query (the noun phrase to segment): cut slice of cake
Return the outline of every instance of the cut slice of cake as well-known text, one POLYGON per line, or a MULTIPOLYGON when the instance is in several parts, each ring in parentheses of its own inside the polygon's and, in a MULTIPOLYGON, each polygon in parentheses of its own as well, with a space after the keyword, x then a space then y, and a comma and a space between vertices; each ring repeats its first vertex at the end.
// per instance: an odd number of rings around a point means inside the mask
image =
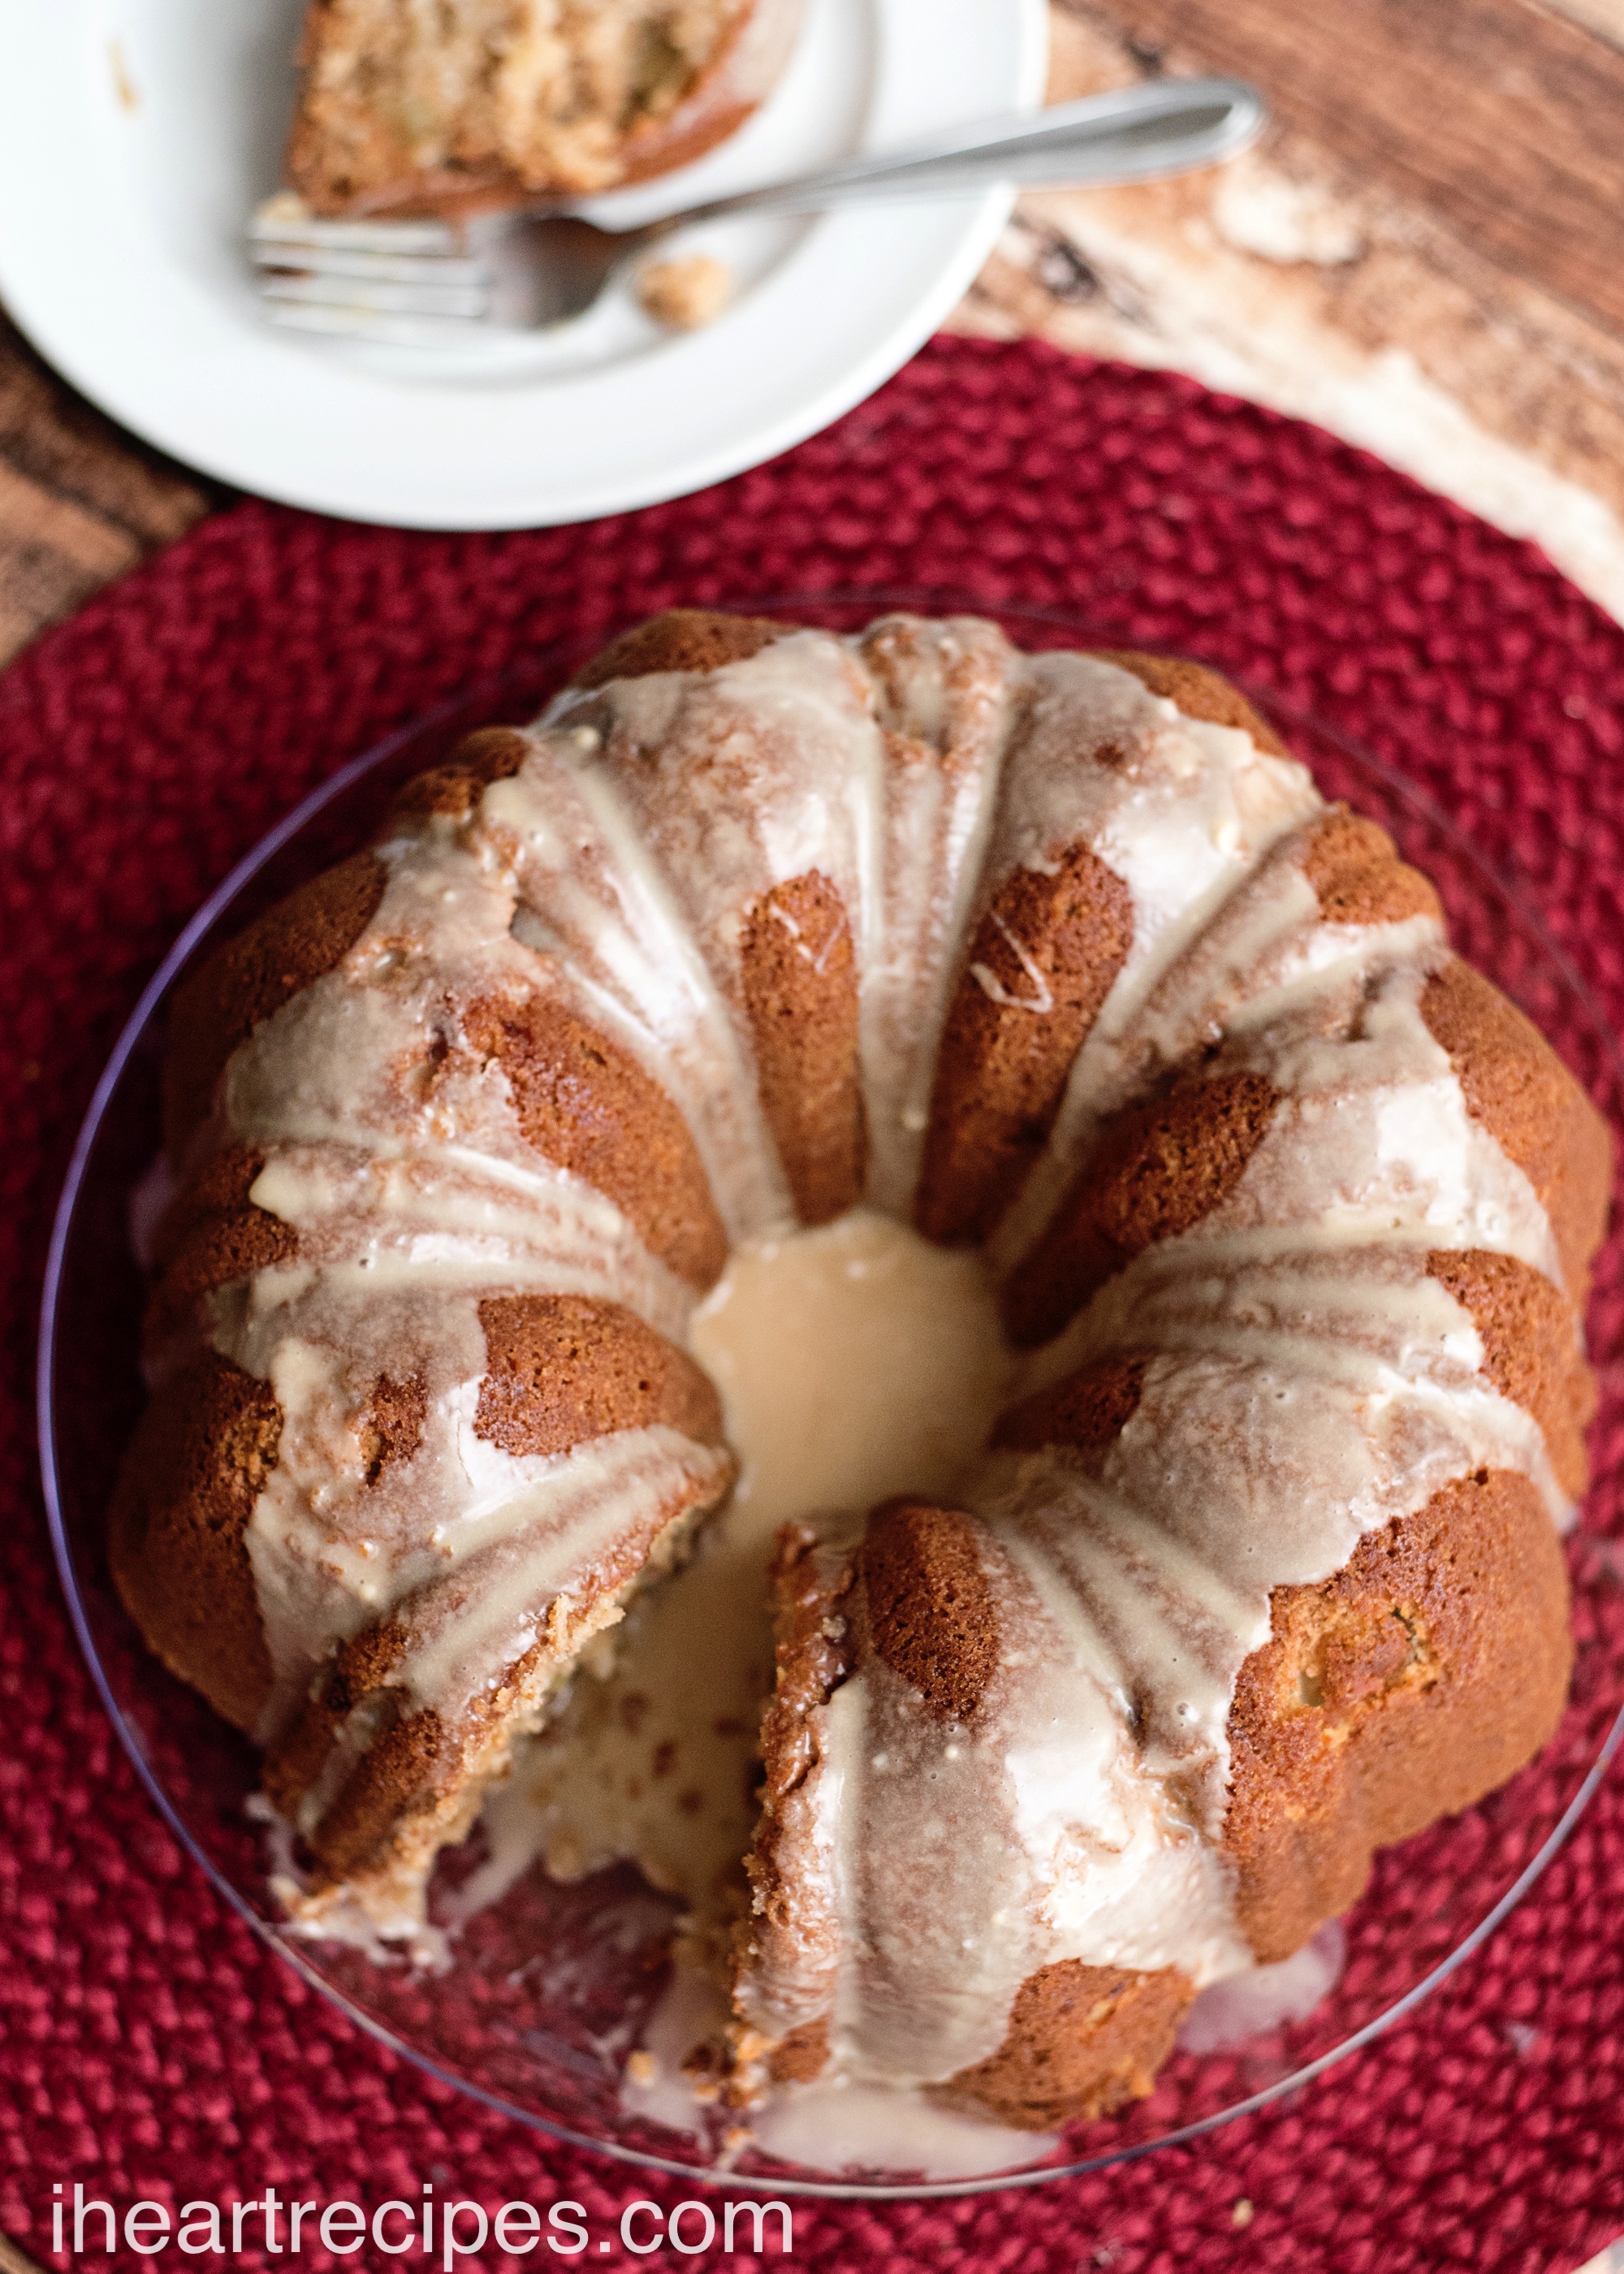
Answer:
POLYGON ((764 98, 788 57, 801 0, 311 0, 300 51, 301 87, 287 154, 287 182, 315 215, 328 216, 468 211, 596 192, 663 172, 694 159, 736 130, 764 98))

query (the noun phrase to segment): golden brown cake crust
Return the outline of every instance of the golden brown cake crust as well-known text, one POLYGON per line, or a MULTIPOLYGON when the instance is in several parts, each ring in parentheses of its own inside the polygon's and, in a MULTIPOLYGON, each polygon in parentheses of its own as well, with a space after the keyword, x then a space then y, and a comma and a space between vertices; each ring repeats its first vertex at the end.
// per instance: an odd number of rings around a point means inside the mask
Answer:
POLYGON ((443 1723, 432 1710, 410 1713, 403 1692, 387 1684, 409 1647, 405 1629, 398 1620, 384 1620, 369 1626, 340 1647, 322 1674, 319 1686, 267 1753, 263 1779, 267 1795, 289 1822, 297 1821, 301 1802, 326 1769, 337 1735, 349 1714, 365 1706, 372 1723, 372 1743, 341 1792, 330 1798, 312 1846, 321 1866, 335 1878, 364 1864, 387 1846, 391 1822, 417 1797, 432 1791, 439 1768, 454 1769, 443 1723))
POLYGON ((619 1207, 654 1253, 683 1279, 703 1291, 715 1283, 726 1261, 727 1239, 688 1124, 671 1099, 630 1054, 551 997, 479 998, 463 1012, 463 1034, 470 1049, 507 1073, 523 1137, 544 1158, 586 1180, 619 1207))
POLYGON ((485 788, 497 780, 511 778, 522 766, 531 745, 524 734, 509 727, 480 729, 464 738, 444 763, 415 777, 404 786, 396 802, 396 812, 410 817, 444 816, 461 820, 471 813, 485 788))
POLYGON ((252 1732, 270 1693, 272 1675, 244 1537, 256 1500, 275 1464, 282 1424, 282 1412, 269 1387, 210 1352, 156 1390, 125 1458, 110 1520, 109 1560, 119 1593, 151 1649, 237 1727, 252 1732))
POLYGON ((1151 2090, 1157 2070, 1172 2049, 1177 2026, 1195 1993, 1189 1978, 1172 1967, 1145 1973, 1066 1961, 1043 1967, 1026 1980, 1017 1996, 1004 2043, 989 2059, 962 2071, 931 2097, 951 2105, 966 2105, 1018 2128, 1041 2130, 1072 2121, 1101 2117, 1151 2090))
POLYGON ((1286 746, 1238 689, 1220 674, 1186 659, 1168 658, 1136 651, 1096 651, 1098 659, 1132 674, 1154 695, 1172 702, 1187 717, 1243 730, 1265 751, 1282 757, 1289 755, 1286 746))
POLYGON ((1428 1029, 1448 1055, 1470 1113, 1488 1129, 1511 1161, 1524 1171, 1549 1218, 1569 1291, 1581 1306, 1588 1287, 1590 1261, 1604 1234, 1612 1185, 1613 1144, 1607 1125, 1537 1028, 1500 990, 1464 961, 1453 957, 1424 990, 1420 1009, 1428 1029))
POLYGON ((996 1449, 1036 1450, 1052 1444, 1064 1445, 1086 1455, 1101 1454, 1113 1443, 1139 1406, 1148 1355, 1132 1352, 1102 1358, 1006 1410, 996 1424, 991 1442, 996 1449))
POLYGON ((1064 851, 1051 874, 1020 866, 1007 878, 977 926, 951 1003, 940 1049, 915 1212, 916 1226, 930 1239, 951 1243, 983 1240, 1018 1195, 1054 1127, 1072 1064, 1132 945, 1132 899, 1126 885, 1085 844, 1064 851))
POLYGON ((1271 1641, 1244 1661, 1229 1719, 1231 1774, 1225 1843, 1238 1869, 1238 1916, 1258 1957, 1265 1962, 1290 1954, 1323 1920, 1343 1912, 1363 1891, 1373 1849, 1409 1836, 1441 1815, 1465 1808, 1514 1773, 1550 1738, 1564 1707, 1571 1662, 1566 1568, 1560 1542, 1538 1488, 1519 1473, 1485 1471, 1443 1487, 1419 1512, 1364 1539, 1342 1572, 1318 1585, 1274 1591, 1271 1641))
MULTIPOLYGON (((1128 1108, 1109 1124, 1042 1239, 1011 1274, 1003 1292, 1005 1321, 1017 1344, 1030 1347, 1056 1334, 1094 1291, 1147 1246, 1191 1228, 1231 1192, 1268 1126, 1277 1100, 1265 1076, 1243 1070, 1205 1079, 1185 1077, 1143 1105, 1128 1108)), ((1571 1292, 1582 1303, 1590 1256, 1602 1236, 1611 1186, 1612 1141, 1605 1124, 1536 1028, 1485 979, 1453 956, 1424 988, 1420 1009, 1430 1031, 1447 1053, 1470 1111, 1528 1177, 1550 1219, 1571 1292)), ((1433 913, 1430 886, 1397 860, 1384 833, 1352 817, 1333 815, 1319 826, 1304 863, 1328 917, 1350 922, 1381 922, 1433 913)))
POLYGON ((387 1676, 405 1652, 401 1629, 371 1630, 340 1653, 318 1698, 307 1705, 287 1737, 267 1754, 265 1773, 267 1796, 292 1820, 306 1789, 322 1772, 339 1728, 350 1710, 364 1710, 370 1724, 368 1748, 325 1809, 309 1843, 318 1864, 317 1884, 335 1882, 383 1864, 401 1830, 456 1795, 481 1736, 495 1724, 544 1653, 542 1645, 533 1645, 492 1693, 477 1701, 463 1727, 454 1733, 432 1707, 412 1711, 402 1690, 387 1686, 387 1676))
POLYGON ((829 2055, 829 2023, 822 2019, 795 2028, 777 2042, 768 2059, 768 2073, 774 2082, 813 2082, 823 2072, 829 2055))
POLYGON ((898 1498, 871 1513, 859 1558, 867 1635, 876 1653, 921 1695, 935 1715, 957 1721, 970 1721, 998 1665, 1002 1638, 995 1600, 976 1546, 976 1526, 960 1512, 898 1498))
POLYGON ((1542 1429, 1559 1484, 1575 1500, 1583 1493, 1589 1476, 1584 1432, 1596 1407, 1594 1379, 1578 1348, 1574 1308, 1562 1293, 1538 1272, 1513 1256, 1487 1250, 1433 1251, 1427 1258, 1428 1275, 1444 1285, 1470 1313, 1484 1345, 1484 1369, 1495 1388, 1532 1416, 1542 1429))
MULTIPOLYGON (((334 1882, 355 1875, 382 1859, 396 1826, 455 1782, 460 1764, 440 1715, 432 1708, 408 1713, 400 1691, 362 1692, 376 1716, 376 1727, 365 1755, 326 1811, 312 1845, 320 1868, 319 1881, 334 1882)), ((266 1763, 266 1791, 274 1805, 291 1817, 305 1788, 323 1766, 337 1723, 321 1729, 320 1747, 312 1746, 309 1762, 291 1745, 271 1752, 266 1763)), ((307 1715, 296 1735, 315 1726, 314 1715, 307 1715)))
POLYGON ((746 618, 720 611, 673 608, 621 633, 574 675, 572 686, 592 690, 614 681, 670 672, 708 673, 751 658, 799 628, 769 619, 746 618))
POLYGON ((555 1455, 601 1435, 665 1423, 701 1444, 723 1443, 720 1402, 711 1382, 692 1359, 622 1305, 583 1296, 526 1295, 484 1299, 478 1311, 486 1342, 486 1370, 480 1387, 475 1419, 475 1434, 515 1457, 555 1455))
POLYGON ((800 1216, 808 1226, 826 1223, 856 1203, 862 1193, 867 1149, 859 1068, 859 1004, 855 957, 849 920, 838 892, 829 879, 814 870, 778 886, 745 913, 741 961, 746 1012, 750 1023, 763 1106, 800 1216))
POLYGON ((249 1193, 264 1164, 263 1155, 240 1144, 222 1146, 187 1182, 168 1210, 160 1228, 156 1258, 159 1272, 148 1307, 147 1332, 154 1346, 184 1323, 199 1299, 215 1289, 248 1278, 259 1269, 291 1261, 297 1252, 297 1236, 290 1226, 251 1201, 249 1193))
MULTIPOLYGON (((1426 1269, 1470 1313, 1485 1345, 1484 1367, 1494 1386, 1533 1417, 1544 1434, 1560 1485, 1573 1498, 1582 1494, 1588 1475, 1583 1432, 1596 1405, 1593 1378, 1577 1347, 1573 1306, 1544 1276, 1514 1257, 1486 1250, 1431 1251, 1426 1269)), ((996 1426, 991 1443, 996 1448, 1025 1451, 1060 1443, 1090 1456, 1106 1451, 1138 1408, 1147 1355, 1126 1352, 1102 1358, 1006 1410, 996 1426)))
POLYGON ((432 1706, 415 1707, 396 1678, 424 1634, 461 1616, 470 1598, 470 1576, 465 1568, 428 1585, 340 1649, 321 1684, 265 1762, 266 1793, 284 1814, 296 1820, 303 1796, 327 1769, 335 1741, 350 1713, 359 1713, 367 1726, 368 1744, 308 1835, 318 1887, 427 1859, 439 1846, 467 1831, 490 1775, 500 1770, 515 1730, 538 1723, 558 1673, 638 1582, 669 1563, 675 1541, 707 1504, 690 1487, 641 1511, 638 1524, 621 1533, 593 1568, 590 1583, 570 1598, 554 1599, 537 1638, 453 1720, 432 1706))
MULTIPOLYGON (((777 1630, 778 1682, 763 1713, 763 1811, 748 1864, 755 1909, 739 1930, 740 1964, 761 1965, 763 1946, 778 1940, 804 1965, 807 1926, 778 1869, 778 1841, 785 1805, 818 1762, 819 1713, 868 1648, 875 1650, 942 1715, 968 1721, 999 1660, 996 1615, 968 1518, 956 1511, 900 1500, 874 1512, 857 1553, 843 1558, 803 1525, 784 1528, 771 1576, 777 1630)), ((960 2073, 932 2097, 975 2109, 1029 2129, 1104 2113, 1149 2088, 1193 1989, 1174 1969, 1144 1975, 1067 1962, 1039 1969, 1020 1987, 1004 2042, 989 2060, 960 2073)), ((765 2070, 776 2081, 805 2081, 822 2074, 828 2055, 828 2017, 820 2014, 794 2027, 765 2051, 765 2070)))
POLYGON ((1322 918, 1328 922, 1373 925, 1403 922, 1418 916, 1441 920, 1441 905, 1429 879, 1400 860, 1389 837, 1378 825, 1337 804, 1313 825, 1302 870, 1317 894, 1322 918))
MULTIPOLYGON (((1566 1571, 1559 1540, 1538 1488, 1519 1474, 1488 1471, 1445 1487, 1417 1513, 1363 1540, 1343 1570, 1321 1585, 1274 1590, 1272 1640, 1244 1662, 1229 1720, 1233 1773, 1224 1841, 1238 1871, 1240 1924, 1263 1962, 1284 1957, 1358 1896, 1375 1848, 1402 1838, 1503 1782, 1549 1738, 1565 1700, 1569 1664, 1566 1571)), ((996 1618, 968 1518, 902 1501, 876 1513, 848 1579, 862 1582, 849 1601, 815 1584, 809 1534, 780 1558, 780 1688, 763 1730, 771 1793, 791 1758, 802 1775, 812 1758, 807 1717, 849 1673, 851 1647, 828 1642, 833 1611, 940 1711, 969 1719, 997 1657, 996 1618), (800 1680, 785 1679, 800 1650, 800 1680)), ((1193 1990, 1176 1969, 1137 1976, 1068 1963, 1042 1969, 1022 1986, 1000 2052, 953 2080, 939 2097, 1030 2128, 1095 2116, 1149 2089, 1193 1990)), ((1427 1266, 1474 1317, 1492 1381, 1540 1420, 1557 1449, 1583 1458, 1577 1416, 1590 1396, 1566 1299, 1527 1265, 1489 1251, 1436 1252, 1427 1266)), ((1108 1355, 1006 1412, 994 1443, 1018 1451, 1056 1443, 1094 1465, 1138 1410, 1147 1358, 1132 1352, 1108 1355)), ((818 2074, 826 2039, 811 2022, 768 2060, 773 2075, 818 2074)), ((765 1856, 756 1884, 772 1885, 765 1856)))
POLYGON ((1181 1080, 1144 1106, 1128 1109, 1110 1123, 1043 1239, 1010 1277, 1003 1297, 1006 1325, 1019 1347, 1035 1346, 1056 1334, 1094 1291, 1147 1247, 1189 1230, 1229 1197, 1267 1132, 1279 1100, 1272 1084, 1260 1073, 1242 1069, 1210 1078, 1181 1080))
POLYGON ((420 1447, 427 1414, 426 1384, 416 1374, 399 1380, 384 1374, 378 1378, 359 1412, 357 1427, 367 1486, 375 1485, 389 1469, 409 1463, 420 1447))
POLYGON ((387 872, 374 854, 365 851, 340 864, 282 901, 186 979, 177 992, 170 1013, 170 1041, 164 1077, 164 1141, 170 1158, 178 1161, 194 1128, 208 1117, 216 1083, 231 1055, 259 1025, 308 985, 336 967, 370 924, 382 899, 387 872))

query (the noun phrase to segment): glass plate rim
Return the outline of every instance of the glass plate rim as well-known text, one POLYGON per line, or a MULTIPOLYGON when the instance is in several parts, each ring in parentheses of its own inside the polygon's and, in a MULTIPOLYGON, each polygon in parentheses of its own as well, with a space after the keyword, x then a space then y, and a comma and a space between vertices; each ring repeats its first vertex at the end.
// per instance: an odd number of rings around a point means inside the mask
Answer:
MULTIPOLYGON (((93 1091, 72 1148, 52 1224, 41 1305, 34 1400, 41 1471, 52 1552, 77 1642, 103 1707, 141 1784, 184 1853, 255 1937, 374 2041, 420 2070, 532 2131, 623 2164, 701 2184, 820 2199, 901 2202, 994 2194, 1073 2179, 1184 2145, 1297 2091, 1400 2023, 1486 1942, 1545 1872, 1569 1838, 1624 1742, 1624 1705, 1620 1707, 1583 1780, 1538 1850, 1474 1928, 1402 1995, 1336 2045, 1236 2103, 1152 2139, 1066 2162, 967 2179, 900 2183, 755 2175, 690 2163, 590 2135, 527 2108, 444 2065, 362 2008, 304 1957, 295 1940, 258 1913, 194 1838, 124 1717, 96 1646, 79 1585, 61 1494, 56 1455, 55 1357, 64 1266, 81 1188, 108 1109, 149 1023, 199 942, 241 892, 322 812, 411 742, 536 678, 579 637, 567 634, 538 643, 523 661, 477 678, 389 732, 315 786, 239 858, 186 922, 139 993, 93 1091)), ((1587 980, 1512 884, 1425 790, 1356 738, 1262 683, 1229 671, 1224 674, 1266 711, 1312 731, 1385 781, 1404 803, 1447 836, 1496 892, 1513 900, 1541 950, 1583 1007, 1622 1089, 1624 1053, 1587 980)), ((777 610, 906 609, 930 614, 978 614, 1064 630, 1091 645, 1116 645, 1118 638, 1076 610, 946 588, 910 586, 780 592, 711 600, 707 606, 757 617, 777 610)), ((1199 661, 1189 650, 1151 642, 1138 651, 1199 661)))

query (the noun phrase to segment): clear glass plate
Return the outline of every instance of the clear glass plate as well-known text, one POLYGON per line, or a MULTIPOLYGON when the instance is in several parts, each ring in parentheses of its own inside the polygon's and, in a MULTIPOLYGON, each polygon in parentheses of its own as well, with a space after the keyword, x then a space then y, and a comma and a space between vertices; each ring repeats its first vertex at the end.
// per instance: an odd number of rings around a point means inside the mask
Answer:
MULTIPOLYGON (((259 1779, 255 1751, 147 1653, 109 1585, 102 1541, 112 1481, 141 1397, 136 1362, 141 1286, 127 1235, 131 1190, 155 1155, 165 1004, 180 974, 274 900, 367 840, 397 787, 477 725, 530 718, 597 642, 551 646, 387 741, 335 776, 276 826, 201 908, 153 978, 119 1041, 81 1131, 54 1231, 41 1329, 40 1419, 45 1487, 56 1552, 78 1633, 109 1713, 161 1812, 224 1897, 291 1965, 385 2043, 474 2096, 548 2134, 680 2174, 723 2173, 717 2148, 622 2111, 620 2070, 665 1984, 675 1906, 623 1866, 568 1886, 532 1871, 459 1932, 446 1971, 373 1963, 352 1948, 293 1939, 274 1913, 263 1834, 247 1811, 259 1779)), ((1312 2014, 1223 2053, 1175 2053, 1151 2097, 1111 2120, 1075 2127, 1045 2160, 989 2177, 927 2185, 894 2172, 829 2179, 745 2153, 725 2166, 727 2181, 825 2194, 927 2194, 1004 2187, 1079 2172, 1184 2139, 1295 2089, 1408 2014, 1488 1935, 1542 1872, 1588 1801, 1624 1730, 1624 1558, 1618 1543, 1619 1478, 1604 1469, 1570 1542, 1577 1653, 1572 1699, 1559 1734, 1542 1758, 1485 1803, 1380 1856, 1368 1893, 1346 1919, 1346 1962, 1336 1986, 1312 2014)), ((1380 820, 1441 891, 1458 947, 1529 1011, 1615 1123, 1624 1128, 1624 1059, 1579 976, 1553 944, 1526 899, 1509 890, 1432 804, 1392 769, 1314 719, 1257 694, 1323 790, 1380 820)), ((853 629, 889 606, 991 614, 1026 649, 1117 644, 1074 619, 932 591, 740 599, 740 610, 853 629)), ((1624 1234, 1616 1231, 1599 1261, 1590 1326, 1604 1401, 1592 1442, 1599 1457, 1614 1445, 1624 1392, 1618 1367, 1624 1234)), ((442 1863, 432 1895, 442 1902, 478 1858, 480 1834, 442 1863)))

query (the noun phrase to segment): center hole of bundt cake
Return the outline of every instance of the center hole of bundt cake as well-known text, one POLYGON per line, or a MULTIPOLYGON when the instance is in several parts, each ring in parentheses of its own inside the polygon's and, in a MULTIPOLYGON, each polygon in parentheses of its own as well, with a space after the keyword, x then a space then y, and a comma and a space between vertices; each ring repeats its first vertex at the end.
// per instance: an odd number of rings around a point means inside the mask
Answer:
POLYGON ((899 1493, 950 1502, 961 1476, 985 1447, 1012 1367, 986 1273, 974 1254, 933 1246, 901 1223, 861 1209, 824 1226, 740 1251, 695 1320, 691 1346, 718 1387, 741 1474, 729 1506, 707 1527, 688 1566, 633 1608, 607 1675, 577 1681, 563 1714, 515 1773, 514 1797, 499 1807, 540 1805, 549 1868, 567 1878, 630 1856, 654 1883, 680 1894, 701 1912, 736 1873, 756 1825, 756 1726, 773 1670, 766 1568, 779 1526, 798 1517, 832 1525, 899 1493))
POLYGON ((767 1540, 784 1521, 828 1509, 864 1512, 880 1500, 905 1492, 929 1499, 948 1496, 986 1443, 1012 1367, 989 1278, 975 1254, 935 1246, 900 1222, 860 1209, 827 1225, 741 1252, 695 1320, 692 1348, 721 1391, 730 1440, 741 1465, 732 1523, 767 1540))

